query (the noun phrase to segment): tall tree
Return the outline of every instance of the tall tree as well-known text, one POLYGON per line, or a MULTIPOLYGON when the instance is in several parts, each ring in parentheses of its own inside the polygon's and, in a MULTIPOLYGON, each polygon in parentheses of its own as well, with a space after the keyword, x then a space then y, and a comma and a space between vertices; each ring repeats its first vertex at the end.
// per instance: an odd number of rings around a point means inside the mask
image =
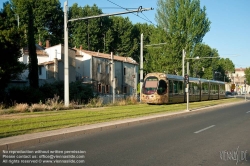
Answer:
POLYGON ((158 24, 159 28, 164 29, 165 31, 166 40, 167 44, 164 52, 167 54, 166 63, 169 66, 168 69, 171 73, 177 74, 181 74, 182 62, 182 51, 184 48, 187 54, 187 57, 193 57, 193 51, 196 44, 201 43, 203 38, 210 28, 210 22, 206 15, 206 9, 204 6, 201 10, 199 0, 158 0, 157 4, 158 6, 156 16, 156 20, 158 24))
POLYGON ((171 71, 169 71, 169 65, 173 65, 175 63, 167 63, 171 61, 165 51, 166 49, 166 45, 157 45, 157 44, 166 42, 166 38, 165 31, 162 29, 158 27, 156 28, 154 28, 152 32, 152 35, 150 35, 150 41, 149 45, 152 44, 151 46, 147 47, 146 48, 147 51, 145 55, 145 62, 144 68, 146 72, 146 73, 153 72, 162 72, 171 73, 171 71))
MULTIPOLYGON (((88 50, 97 51, 104 51, 104 44, 105 32, 105 28, 108 22, 107 22, 106 18, 97 18, 93 19, 81 20, 70 22, 69 26, 70 38, 69 46, 73 47, 75 46, 79 48, 81 45, 84 49, 88 50)), ((70 8, 69 13, 69 17, 70 19, 87 17, 88 16, 100 15, 102 12, 95 4, 91 7, 87 5, 83 7, 79 7, 76 3, 70 8)))
MULTIPOLYGON (((134 40, 134 51, 132 57, 132 58, 138 62, 139 62, 140 58, 140 50, 141 34, 143 34, 143 43, 144 47, 143 51, 143 55, 146 55, 148 52, 147 47, 144 46, 150 44, 150 37, 155 29, 155 27, 146 23, 140 24, 142 23, 136 23, 136 24, 132 26, 134 26, 132 33, 134 40)), ((144 60, 145 62, 145 57, 144 60)))
POLYGON ((38 78, 39 80, 38 71, 38 63, 36 49, 34 35, 34 25, 33 10, 31 5, 29 4, 27 5, 28 9, 28 16, 29 14, 28 21, 28 41, 29 59, 29 78, 30 86, 34 88, 38 88, 39 87, 38 78))
POLYGON ((217 73, 220 74, 216 77, 218 77, 218 80, 225 81, 225 82, 229 82, 231 81, 228 76, 228 73, 231 73, 235 71, 235 67, 232 61, 228 58, 221 58, 220 60, 219 58, 218 64, 219 68, 218 66, 217 73))
POLYGON ((14 14, 9 3, 4 3, 3 8, 0 12, 0 48, 1 52, 0 57, 0 94, 4 90, 10 81, 10 80, 17 79, 26 67, 25 64, 22 63, 18 60, 21 56, 21 51, 20 53, 22 41, 21 37, 22 31, 19 27, 18 29, 17 21, 13 16, 14 14))
POLYGON ((109 47, 108 50, 109 50, 120 56, 132 56, 134 51, 135 51, 135 48, 132 47, 136 44, 136 40, 132 34, 133 28, 132 22, 130 21, 128 17, 124 18, 120 16, 115 16, 111 17, 111 26, 107 32, 106 37, 106 42, 109 47))
POLYGON ((250 67, 248 68, 246 68, 245 71, 245 77, 247 82, 246 82, 249 86, 250 84, 250 67))
POLYGON ((37 1, 31 0, 10 0, 14 12, 19 15, 20 26, 24 26, 26 29, 28 26, 28 21, 29 19, 27 4, 31 5, 33 9, 34 23, 34 34, 36 42, 37 44, 40 40, 42 43, 44 47, 45 45, 45 41, 49 39, 52 46, 53 45, 64 42, 63 41, 63 35, 64 27, 63 29, 64 24, 63 19, 63 11, 59 0, 41 0, 37 1))

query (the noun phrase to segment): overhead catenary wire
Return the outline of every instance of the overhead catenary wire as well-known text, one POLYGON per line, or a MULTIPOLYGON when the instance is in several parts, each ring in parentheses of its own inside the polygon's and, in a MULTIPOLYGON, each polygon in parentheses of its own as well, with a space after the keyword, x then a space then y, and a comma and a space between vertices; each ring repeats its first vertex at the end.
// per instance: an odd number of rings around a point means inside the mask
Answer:
MULTIPOLYGON (((146 21, 152 23, 150 24, 156 25, 150 20, 143 14, 147 19, 146 19, 142 17, 141 17, 137 14, 131 13, 142 19, 146 21)), ((113 4, 119 7, 128 11, 129 11, 128 8, 125 8, 109 0, 106 0, 113 4)), ((138 13, 141 12, 142 14, 141 8, 142 10, 142 6, 141 5, 138 9, 138 13)))

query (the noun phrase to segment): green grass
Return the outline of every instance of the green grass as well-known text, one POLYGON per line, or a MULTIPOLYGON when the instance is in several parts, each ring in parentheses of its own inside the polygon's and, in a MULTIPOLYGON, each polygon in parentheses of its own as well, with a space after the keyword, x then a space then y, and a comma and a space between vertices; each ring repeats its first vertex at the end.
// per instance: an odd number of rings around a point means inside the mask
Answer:
MULTIPOLYGON (((186 103, 180 103, 182 104, 158 105, 151 105, 143 104, 120 106, 105 107, 95 108, 90 108, 78 110, 52 111, 40 112, 28 113, 24 113, 5 115, 0 115, 0 138, 8 137, 18 135, 37 132, 50 130, 82 125, 90 124, 108 121, 127 118, 143 116, 151 114, 184 110, 186 109, 186 103)), ((229 103, 241 101, 243 99, 230 98, 232 99, 217 100, 200 102, 196 102, 190 103, 189 108, 193 109, 225 103, 229 103)))

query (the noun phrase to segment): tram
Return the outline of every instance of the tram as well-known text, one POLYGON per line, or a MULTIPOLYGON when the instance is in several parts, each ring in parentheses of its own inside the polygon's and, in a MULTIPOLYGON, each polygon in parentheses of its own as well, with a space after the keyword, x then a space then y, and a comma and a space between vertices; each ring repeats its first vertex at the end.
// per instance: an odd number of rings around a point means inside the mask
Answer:
MULTIPOLYGON (((186 102, 186 93, 185 91, 186 85, 184 82, 184 77, 170 74, 160 73, 150 73, 146 75, 142 88, 141 101, 145 103, 152 104, 160 104, 177 103, 186 102)), ((225 83, 220 81, 202 79, 198 78, 189 77, 189 87, 188 91, 189 97, 189 101, 203 101, 208 100, 225 99, 225 83)))

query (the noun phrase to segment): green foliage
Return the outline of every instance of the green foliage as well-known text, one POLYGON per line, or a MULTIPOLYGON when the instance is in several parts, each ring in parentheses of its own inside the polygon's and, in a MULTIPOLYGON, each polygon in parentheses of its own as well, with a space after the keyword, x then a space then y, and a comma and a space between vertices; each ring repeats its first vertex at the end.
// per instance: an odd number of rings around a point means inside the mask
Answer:
MULTIPOLYGON (((134 26, 128 18, 114 16, 112 17, 105 17, 93 19, 70 22, 69 28, 70 38, 70 46, 72 47, 76 46, 78 49, 81 45, 83 49, 87 50, 98 51, 108 53, 112 52, 117 55, 122 56, 129 56, 134 58, 138 61, 138 55, 139 48, 138 39, 140 36, 140 34, 136 27, 134 26)), ((69 15, 70 19, 76 18, 80 18, 88 16, 99 15, 103 12, 96 5, 80 7, 76 3, 70 8, 69 15)))
MULTIPOLYGON (((96 19, 82 20, 71 22, 69 25, 70 46, 73 47, 75 46, 79 48, 81 45, 83 49, 88 50, 97 51, 103 48, 104 30, 105 19, 97 18, 96 19)), ((91 6, 93 7, 88 6, 88 5, 82 8, 77 6, 79 5, 75 3, 70 9, 69 12, 69 19, 77 18, 81 18, 89 16, 98 15, 102 14, 102 11, 95 5, 91 6)))
POLYGON ((29 59, 29 75, 28 75, 30 86, 34 88, 38 88, 39 85, 38 80, 39 79, 38 72, 38 63, 36 49, 34 35, 34 25, 33 10, 31 5, 28 5, 28 16, 29 14, 28 21, 28 41, 29 59))
POLYGON ((248 68, 246 68, 245 71, 245 77, 248 85, 250 85, 250 67, 248 68))
POLYGON ((136 49, 138 49, 139 48, 134 45, 138 45, 137 41, 134 37, 132 33, 133 31, 133 26, 131 21, 126 17, 127 18, 119 17, 111 17, 110 19, 111 25, 108 30, 106 34, 105 43, 106 41, 106 46, 109 51, 110 52, 114 52, 114 54, 121 56, 132 57, 133 54, 136 49))
MULTIPOLYGON (((0 48, 1 52, 0 57, 1 58, 0 63, 0 94, 5 92, 3 92, 9 82, 14 79, 18 79, 18 77, 26 67, 23 63, 19 62, 18 60, 21 56, 21 52, 20 52, 22 41, 21 37, 22 33, 19 28, 18 29, 16 20, 12 18, 13 12, 11 11, 10 4, 6 3, 4 5, 4 9, 0 11, 0 48)), ((3 99, 3 97, 1 94, 0 98, 3 99)))
POLYGON ((77 101, 79 103, 84 103, 86 104, 91 99, 94 97, 93 92, 93 87, 92 89, 91 85, 84 85, 79 81, 74 82, 70 83, 70 92, 69 94, 70 100, 77 101))
MULTIPOLYGON (((132 35, 133 33, 135 43, 134 44, 134 52, 132 56, 132 58, 138 62, 139 62, 140 58, 140 50, 141 34, 143 34, 143 43, 144 47, 143 51, 143 55, 145 55, 149 52, 148 51, 147 47, 144 46, 150 44, 151 36, 152 35, 155 28, 153 25, 149 25, 145 23, 144 24, 138 23, 136 25, 135 23, 133 30, 132 35)), ((145 58, 144 59, 145 61, 145 58)))
POLYGON ((162 64, 167 65, 166 69, 169 73, 176 74, 180 74, 182 69, 182 51, 184 48, 187 54, 186 57, 193 57, 193 51, 196 44, 201 43, 204 36, 209 30, 210 22, 206 15, 206 8, 200 9, 200 0, 186 0, 188 1, 180 0, 158 0, 158 6, 157 10, 156 19, 160 28, 165 31, 160 39, 165 39, 166 44, 161 52, 165 54, 164 62, 161 62, 162 64))
MULTIPOLYGON (((58 44, 63 42, 63 30, 64 32, 63 24, 64 26, 63 17, 63 11, 59 0, 41 0, 37 1, 29 0, 10 0, 13 12, 19 15, 20 27, 24 27, 26 29, 28 26, 28 21, 30 16, 28 13, 28 6, 29 6, 33 9, 34 27, 34 32, 36 43, 38 43, 39 39, 40 39, 43 44, 44 47, 45 45, 45 40, 49 39, 51 44, 54 45, 58 44)), ((25 36, 22 37, 25 39, 25 36)))
MULTIPOLYGON (((62 100, 64 99, 64 85, 63 81, 60 81, 49 84, 47 83, 43 85, 38 88, 13 86, 8 89, 7 93, 8 94, 2 93, 6 95, 5 100, 6 101, 0 101, 1 102, 5 102, 9 105, 13 105, 15 103, 28 103, 29 105, 33 103, 40 103, 40 102, 44 103, 48 102, 53 104, 48 104, 51 105, 55 105, 52 103, 60 103, 59 99, 62 100)), ((85 85, 80 82, 71 82, 69 86, 69 96, 71 101, 76 101, 79 103, 86 103, 91 99, 94 97, 93 92, 91 85, 85 85)))
POLYGON ((60 99, 64 99, 64 82, 62 81, 57 81, 51 84, 47 83, 46 83, 39 87, 40 91, 44 93, 42 94, 45 94, 45 97, 42 99, 46 99, 45 100, 49 98, 51 99, 54 98, 55 95, 59 96, 60 99))
POLYGON ((39 89, 31 87, 20 87, 17 86, 8 88, 8 101, 11 103, 7 103, 10 105, 16 103, 28 103, 26 104, 39 103, 41 99, 42 100, 44 99, 44 95, 39 89))

